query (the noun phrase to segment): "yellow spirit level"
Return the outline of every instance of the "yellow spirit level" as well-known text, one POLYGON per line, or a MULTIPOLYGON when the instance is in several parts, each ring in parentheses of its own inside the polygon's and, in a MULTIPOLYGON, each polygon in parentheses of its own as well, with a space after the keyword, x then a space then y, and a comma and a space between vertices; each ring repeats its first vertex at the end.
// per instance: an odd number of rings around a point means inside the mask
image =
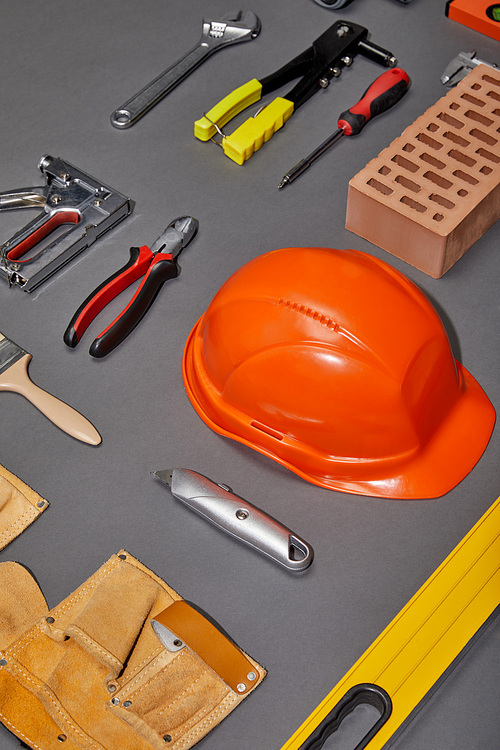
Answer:
POLYGON ((500 498, 495 502, 388 626, 280 750, 320 750, 327 738, 337 730, 343 719, 359 705, 370 704, 379 711, 380 717, 354 750, 380 750, 396 732, 401 733, 404 722, 465 648, 471 639, 500 605, 500 498))

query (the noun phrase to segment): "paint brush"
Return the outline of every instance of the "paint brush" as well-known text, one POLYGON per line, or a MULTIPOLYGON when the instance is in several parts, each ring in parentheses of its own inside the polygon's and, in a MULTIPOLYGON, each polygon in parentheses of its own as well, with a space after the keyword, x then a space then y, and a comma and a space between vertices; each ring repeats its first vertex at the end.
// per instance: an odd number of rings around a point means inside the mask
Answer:
POLYGON ((28 366, 32 356, 0 332, 0 391, 11 391, 16 392, 24 396, 50 420, 61 429, 75 438, 88 444, 97 445, 101 442, 101 437, 93 425, 80 413, 62 401, 42 389, 31 380, 28 374, 28 366))

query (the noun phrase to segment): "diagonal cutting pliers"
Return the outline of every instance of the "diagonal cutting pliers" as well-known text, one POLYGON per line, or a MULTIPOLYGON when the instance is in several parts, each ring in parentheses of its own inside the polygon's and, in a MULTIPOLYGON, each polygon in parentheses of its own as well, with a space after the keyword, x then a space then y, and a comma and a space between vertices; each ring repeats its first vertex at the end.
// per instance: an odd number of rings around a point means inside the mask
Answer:
POLYGON ((245 161, 280 129, 298 108, 318 91, 327 87, 331 79, 340 75, 343 68, 350 65, 358 53, 386 67, 394 67, 398 62, 392 53, 368 41, 368 29, 349 21, 338 21, 330 27, 303 52, 274 73, 259 80, 255 78, 231 92, 194 124, 194 136, 203 142, 213 139, 217 132, 222 136, 221 146, 228 157, 240 165, 245 161), (297 78, 301 78, 285 97, 277 97, 259 110, 255 116, 248 119, 228 136, 222 130, 223 126, 245 109, 277 89, 297 78))
POLYGON ((142 319, 150 308, 164 282, 179 275, 180 269, 176 259, 185 246, 192 240, 198 229, 198 221, 191 216, 182 216, 171 222, 150 248, 145 245, 138 247, 131 247, 129 261, 121 268, 96 288, 85 300, 75 313, 63 336, 64 343, 72 348, 76 346, 89 325, 111 300, 136 281, 145 276, 128 305, 119 315, 92 343, 89 350, 90 355, 97 358, 105 356, 123 341, 142 319))

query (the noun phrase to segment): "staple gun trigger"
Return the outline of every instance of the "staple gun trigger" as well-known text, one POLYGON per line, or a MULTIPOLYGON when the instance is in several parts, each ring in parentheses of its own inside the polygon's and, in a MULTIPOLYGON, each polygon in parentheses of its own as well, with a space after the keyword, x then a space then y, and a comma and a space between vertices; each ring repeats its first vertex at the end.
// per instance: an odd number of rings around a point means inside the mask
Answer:
POLYGON ((40 213, 0 247, 0 276, 4 276, 9 286, 16 285, 30 293, 99 238, 131 213, 134 204, 129 198, 60 158, 46 155, 40 160, 38 167, 47 180, 44 186, 15 189, 0 193, 0 211, 29 208, 41 209, 40 213))

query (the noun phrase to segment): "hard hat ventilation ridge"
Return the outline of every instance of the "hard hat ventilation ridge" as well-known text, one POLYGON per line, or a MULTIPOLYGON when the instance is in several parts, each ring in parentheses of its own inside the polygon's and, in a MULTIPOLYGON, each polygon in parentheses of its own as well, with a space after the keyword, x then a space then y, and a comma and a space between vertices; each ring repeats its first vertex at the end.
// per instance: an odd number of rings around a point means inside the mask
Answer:
POLYGON ((319 323, 336 332, 340 329, 340 325, 328 316, 310 307, 304 305, 284 298, 279 298, 278 304, 308 317, 319 322, 319 323))

